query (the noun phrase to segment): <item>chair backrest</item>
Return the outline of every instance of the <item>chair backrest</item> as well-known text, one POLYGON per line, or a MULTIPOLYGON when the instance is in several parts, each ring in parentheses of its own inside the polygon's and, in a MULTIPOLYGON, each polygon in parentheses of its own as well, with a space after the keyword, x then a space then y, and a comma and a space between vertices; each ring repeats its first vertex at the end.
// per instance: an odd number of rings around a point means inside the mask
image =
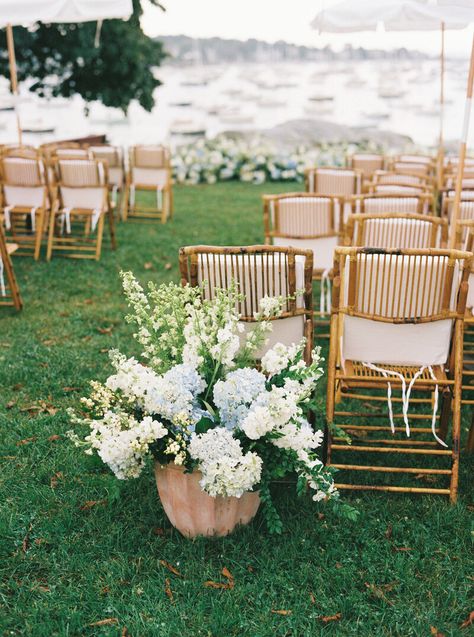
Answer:
MULTIPOLYGON (((284 304, 282 317, 273 322, 273 330, 270 336, 268 347, 280 342, 288 345, 300 341, 304 334, 306 325, 309 321, 312 330, 312 290, 313 256, 311 251, 286 247, 260 246, 232 247, 193 246, 180 248, 179 259, 182 283, 194 286, 202 285, 205 298, 213 299, 216 288, 228 288, 232 282, 236 283, 240 292, 244 297, 237 308, 245 324, 255 322, 254 313, 258 311, 260 300, 265 296, 276 296, 291 297, 284 304), (295 294, 303 289, 303 296, 295 294)), ((307 332, 307 338, 311 339, 312 335, 307 332)))
POLYGON ((337 198, 329 197, 322 197, 309 193, 290 193, 279 195, 264 195, 264 222, 266 243, 278 246, 286 246, 313 251, 313 269, 324 271, 332 267, 334 247, 339 244, 339 234, 342 229, 342 208, 337 198))
POLYGON ((4 184, 21 187, 34 187, 46 185, 46 173, 44 163, 41 159, 35 158, 29 158, 7 155, 0 160, 2 180, 4 184))
POLYGON ((402 197, 413 196, 418 196, 426 194, 430 191, 425 186, 409 185, 394 183, 374 183, 369 188, 369 194, 397 195, 402 197))
POLYGON ((0 161, 0 167, 2 178, 3 204, 7 206, 35 208, 48 206, 48 185, 47 172, 43 160, 38 158, 29 158, 6 155, 0 161))
POLYGON ((398 173, 405 173, 414 175, 418 175, 422 176, 427 177, 431 174, 432 168, 430 164, 426 163, 418 162, 414 162, 395 160, 390 164, 390 168, 393 172, 398 173))
POLYGON ((367 213, 371 214, 390 213, 424 214, 428 213, 433 199, 428 195, 420 194, 409 196, 403 196, 403 192, 399 194, 395 193, 391 194, 382 192, 381 193, 364 195, 360 197, 356 200, 355 209, 357 213, 367 213))
POLYGON ((355 153, 347 158, 347 165, 351 168, 361 171, 364 178, 370 178, 376 170, 380 170, 384 168, 385 162, 385 158, 383 154, 369 153, 355 153))
POLYGON ((160 145, 137 145, 131 147, 129 151, 130 166, 138 168, 158 169, 169 168, 170 162, 170 152, 168 148, 160 145))
POLYGON ((5 157, 14 157, 34 159, 42 157, 41 151, 37 148, 32 146, 26 145, 7 145, 2 148, 2 152, 1 154, 5 157))
POLYGON ((428 155, 414 154, 407 153, 403 154, 399 154, 393 158, 394 161, 407 162, 412 164, 416 163, 434 166, 435 162, 434 158, 428 155))
POLYGON ((105 145, 99 146, 93 146, 89 147, 89 151, 94 159, 102 160, 103 161, 107 161, 109 169, 114 168, 123 168, 123 153, 121 148, 117 146, 105 145))
POLYGON ((362 173, 358 170, 345 168, 325 167, 313 168, 307 169, 305 173, 306 181, 306 191, 323 195, 349 197, 360 193, 362 185, 362 173))
POLYGON ((404 249, 409 248, 414 249, 437 248, 447 242, 447 222, 441 218, 425 215, 397 213, 385 214, 356 214, 349 217, 346 226, 344 245, 376 248, 393 249, 399 248, 404 249))
POLYGON ((331 337, 338 340, 342 365, 346 359, 381 364, 406 365, 440 365, 447 362, 449 355, 453 319, 463 319, 468 287, 467 283, 473 255, 469 252, 431 249, 426 250, 354 248, 337 248, 335 254, 331 337))
POLYGON ((108 171, 107 164, 101 161, 92 159, 58 159, 55 163, 55 170, 62 207, 72 208, 101 209, 107 205, 108 179, 108 171))
POLYGON ((373 178, 375 184, 391 184, 422 187, 428 188, 429 184, 428 179, 423 175, 397 171, 375 171, 373 178))
POLYGON ((90 159, 91 155, 88 149, 82 148, 77 148, 59 147, 53 151, 52 156, 53 158, 62 159, 90 159))

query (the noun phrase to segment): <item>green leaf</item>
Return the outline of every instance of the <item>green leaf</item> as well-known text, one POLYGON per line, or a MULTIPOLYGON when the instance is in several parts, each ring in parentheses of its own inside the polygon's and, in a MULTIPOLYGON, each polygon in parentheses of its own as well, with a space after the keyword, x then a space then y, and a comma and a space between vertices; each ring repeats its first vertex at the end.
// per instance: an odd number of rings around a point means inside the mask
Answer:
POLYGON ((195 430, 197 434, 202 434, 215 427, 215 422, 209 418, 203 417, 196 425, 196 426, 195 430))

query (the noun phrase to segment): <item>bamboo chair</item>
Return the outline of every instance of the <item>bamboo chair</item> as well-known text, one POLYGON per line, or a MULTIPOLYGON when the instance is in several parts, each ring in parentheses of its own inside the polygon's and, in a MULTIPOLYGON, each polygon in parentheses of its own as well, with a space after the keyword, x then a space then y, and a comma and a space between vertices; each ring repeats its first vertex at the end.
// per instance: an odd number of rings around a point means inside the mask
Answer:
POLYGON ((69 159, 60 159, 53 165, 57 181, 57 195, 52 208, 47 250, 47 261, 51 259, 53 252, 58 252, 67 257, 99 260, 102 246, 104 221, 106 215, 108 220, 112 248, 116 249, 115 231, 113 211, 109 199, 107 165, 99 160, 69 159))
POLYGON ((50 206, 46 169, 43 160, 38 158, 29 158, 26 152, 26 157, 15 151, 13 156, 8 154, 0 159, 0 167, 2 178, 1 190, 5 229, 12 241, 18 245, 16 253, 21 256, 33 256, 35 260, 39 260, 42 240, 47 228, 49 210, 50 206))
POLYGON ((255 321, 254 314, 258 309, 260 299, 264 296, 276 296, 293 297, 285 303, 282 316, 276 319, 272 319, 273 327, 267 346, 258 354, 257 358, 261 357, 266 349, 271 347, 278 342, 289 345, 300 341, 302 337, 306 337, 305 356, 306 363, 310 361, 313 342, 313 321, 312 288, 313 256, 312 251, 286 247, 258 246, 236 247, 194 246, 180 248, 179 259, 182 285, 202 286, 205 298, 213 298, 215 288, 227 288, 233 280, 245 298, 238 304, 242 322, 250 327, 255 321), (304 290, 303 296, 294 296, 298 290, 304 290))
POLYGON ((313 279, 320 282, 320 298, 319 309, 314 312, 315 316, 324 317, 330 313, 331 295, 331 281, 334 248, 339 244, 342 231, 341 210, 337 198, 316 196, 310 193, 289 193, 278 195, 263 195, 264 212, 265 243, 270 245, 291 247, 313 251, 313 279))
POLYGON ((69 160, 78 159, 84 159, 86 160, 91 158, 91 154, 88 149, 84 148, 71 148, 66 146, 62 146, 55 149, 52 153, 51 160, 66 159, 71 159, 69 160))
POLYGON ((404 193, 382 193, 384 192, 357 196, 353 198, 353 206, 355 213, 367 213, 371 214, 388 213, 425 214, 429 214, 432 203, 432 196, 423 193, 415 195, 401 196, 404 193))
POLYGON ((22 309, 22 302, 19 289, 14 272, 13 266, 10 255, 14 253, 18 246, 12 243, 7 243, 3 228, 3 223, 0 223, 0 306, 12 306, 18 311, 22 309))
POLYGON ((111 192, 112 201, 117 211, 119 211, 119 216, 122 217, 123 192, 125 183, 125 170, 124 166, 123 153, 121 148, 117 146, 102 145, 100 146, 93 146, 89 147, 89 151, 94 159, 107 162, 109 179, 109 188, 111 192))
POLYGON ((334 279, 327 395, 327 418, 330 432, 335 424, 355 441, 348 445, 340 435, 328 435, 328 463, 343 472, 406 476, 406 480, 415 475, 444 476, 449 479, 449 487, 422 487, 404 484, 364 484, 341 481, 337 486, 342 489, 442 494, 456 501, 458 484, 462 363, 463 324, 472 254, 464 251, 357 248, 336 248, 334 267, 334 279), (411 455, 450 460, 450 466, 415 467, 408 463, 411 455), (410 401, 433 412, 411 414, 408 421, 408 399, 415 391, 417 396, 410 401), (379 459, 391 453, 404 460, 402 466, 388 466, 379 459), (452 449, 445 447, 451 404, 453 400, 452 449), (391 388, 402 389, 402 398, 390 398, 391 388), (443 397, 441 415, 436 415, 439 389, 443 397), (340 451, 353 456, 352 463, 340 458, 340 451), (369 453, 375 464, 364 464, 362 458, 369 453), (379 409, 387 401, 389 417, 379 409), (392 434, 383 434, 390 419, 392 434), (402 406, 396 413, 392 412, 392 403, 402 406), (371 424, 356 424, 360 418, 371 424), (362 405, 359 412, 353 401, 362 405), (376 408, 367 411, 375 403, 376 408))
POLYGON ((436 159, 429 155, 410 153, 405 153, 403 154, 399 154, 393 157, 391 161, 397 161, 404 162, 412 164, 419 164, 426 165, 430 166, 433 171, 436 165, 436 159))
POLYGON ((2 146, 1 153, 2 156, 17 157, 34 159, 42 157, 42 152, 38 148, 28 145, 14 144, 2 146))
POLYGON ((430 195, 433 197, 432 191, 423 186, 401 184, 399 183, 372 183, 369 187, 369 194, 384 195, 382 196, 391 195, 397 195, 403 197, 430 195))
POLYGON ((169 149, 162 146, 142 146, 132 146, 129 151, 129 169, 127 173, 124 200, 124 220, 131 218, 137 219, 160 220, 164 224, 173 214, 173 204, 172 175, 169 149), (148 191, 156 194, 156 206, 144 206, 136 203, 136 191, 148 191))
MULTIPOLYGON (((470 406, 472 410, 472 419, 466 447, 469 452, 474 452, 474 259, 469 276, 469 288, 467 296, 464 326, 463 357, 463 367, 462 404, 470 406)), ((456 236, 456 246, 461 247, 473 253, 474 245, 474 215, 460 219, 455 230, 456 236)))
POLYGON ((385 156, 381 154, 371 153, 356 153, 346 158, 346 163, 349 168, 357 170, 361 172, 363 181, 362 185, 362 189, 365 190, 372 179, 373 174, 377 170, 383 170, 385 166, 385 156))
POLYGON ((320 167, 318 168, 310 168, 305 170, 305 179, 306 191, 321 196, 328 196, 337 197, 339 201, 339 205, 343 208, 343 220, 345 220, 352 210, 351 200, 353 196, 361 194, 362 190, 362 171, 353 169, 333 167, 320 167))
POLYGON ((434 216, 400 213, 365 214, 352 214, 345 227, 344 246, 363 246, 372 248, 393 249, 423 249, 444 247, 447 243, 448 233, 447 221, 434 216))

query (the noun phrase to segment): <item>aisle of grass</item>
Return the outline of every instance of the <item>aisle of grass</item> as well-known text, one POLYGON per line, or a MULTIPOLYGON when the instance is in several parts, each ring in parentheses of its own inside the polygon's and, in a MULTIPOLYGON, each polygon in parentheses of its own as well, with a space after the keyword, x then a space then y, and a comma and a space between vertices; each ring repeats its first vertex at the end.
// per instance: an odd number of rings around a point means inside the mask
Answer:
MULTIPOLYGON (((452 508, 444 498, 374 495, 345 496, 361 511, 357 524, 339 520, 328 511, 297 500, 291 491, 282 489, 277 500, 286 526, 282 537, 269 537, 260 518, 228 539, 187 541, 169 526, 158 501, 151 470, 135 481, 119 483, 100 463, 76 451, 62 435, 70 428, 65 409, 76 404, 92 377, 104 379, 109 372, 107 350, 117 346, 130 356, 138 351, 123 318, 125 308, 117 272, 131 268, 142 282, 178 280, 177 251, 182 244, 247 244, 263 242, 260 197, 269 188, 232 184, 176 188, 176 219, 167 226, 130 224, 119 226, 119 250, 112 254, 107 247, 99 264, 56 259, 51 263, 14 260, 26 308, 20 315, 4 310, 0 313, 0 426, 1 430, 0 519, 0 635, 69 636, 189 637, 355 635, 399 635, 403 637, 431 635, 431 626, 446 635, 468 635, 460 626, 472 609, 473 562, 471 526, 473 505, 472 460, 463 455, 459 503, 452 508), (225 581, 220 573, 225 566, 236 578, 233 590, 204 588, 206 580, 225 581), (160 561, 172 563, 183 576, 172 575, 160 561)), ((271 186, 271 191, 286 190, 288 186, 271 186)))

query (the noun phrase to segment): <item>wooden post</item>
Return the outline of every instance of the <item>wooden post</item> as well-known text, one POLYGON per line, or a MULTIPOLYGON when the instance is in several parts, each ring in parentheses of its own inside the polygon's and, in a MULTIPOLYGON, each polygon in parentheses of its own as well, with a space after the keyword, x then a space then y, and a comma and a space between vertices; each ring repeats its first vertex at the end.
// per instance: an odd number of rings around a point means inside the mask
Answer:
POLYGON ((8 52, 10 69, 11 86, 11 90, 15 100, 15 105, 14 105, 17 124, 18 136, 19 144, 22 145, 22 133, 19 115, 16 100, 18 96, 18 88, 17 73, 15 52, 13 34, 13 29, 11 24, 7 24, 6 31, 8 52))
POLYGON ((438 160, 438 190, 441 190, 444 184, 444 129, 444 103, 445 81, 445 23, 441 22, 441 42, 440 65, 440 126, 439 137, 438 160))
POLYGON ((455 193, 451 222, 450 233, 449 248, 454 249, 456 242, 456 229, 460 211, 462 184, 464 169, 468 134, 472 99, 474 76, 474 35, 473 37, 466 97, 464 119, 463 128, 461 137, 455 193))

